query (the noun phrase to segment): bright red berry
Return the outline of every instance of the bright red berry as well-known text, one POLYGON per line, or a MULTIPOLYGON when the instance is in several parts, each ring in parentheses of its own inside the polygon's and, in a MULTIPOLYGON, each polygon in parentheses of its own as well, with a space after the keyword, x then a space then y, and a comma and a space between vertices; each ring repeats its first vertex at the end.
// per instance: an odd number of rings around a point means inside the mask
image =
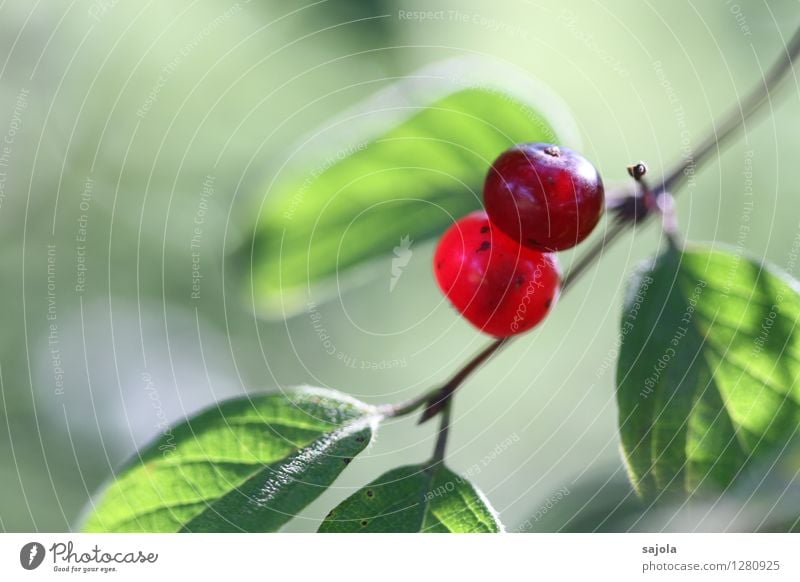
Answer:
POLYGON ((484 187, 485 208, 492 222, 507 234, 524 245, 546 251, 557 251, 573 247, 586 238, 598 223, 604 210, 604 189, 601 177, 593 165, 580 154, 567 148, 545 143, 528 143, 516 145, 499 156, 488 173, 484 187))
POLYGON ((480 330, 497 337, 511 336, 529 330, 543 319, 557 299, 560 282, 560 272, 556 256, 520 245, 493 226, 485 212, 476 211, 460 219, 447 230, 440 240, 434 256, 434 271, 439 286, 447 298, 466 319, 480 330))

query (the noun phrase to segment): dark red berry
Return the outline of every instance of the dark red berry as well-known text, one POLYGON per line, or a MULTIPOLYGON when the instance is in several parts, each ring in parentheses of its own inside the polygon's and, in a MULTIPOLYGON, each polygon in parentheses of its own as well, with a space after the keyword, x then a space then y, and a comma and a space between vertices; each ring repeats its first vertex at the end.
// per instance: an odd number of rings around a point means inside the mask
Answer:
POLYGON ((486 213, 478 210, 457 221, 446 231, 440 240, 434 256, 434 271, 439 286, 447 298, 464 317, 477 328, 496 337, 510 336, 529 330, 543 319, 557 299, 560 282, 560 272, 555 255, 522 246, 491 225, 486 213))
POLYGON ((492 222, 507 234, 524 245, 547 251, 557 251, 573 247, 586 238, 598 223, 604 210, 604 190, 601 178, 594 166, 580 154, 570 149, 546 143, 528 143, 516 145, 499 156, 488 173, 484 187, 485 208, 492 222))

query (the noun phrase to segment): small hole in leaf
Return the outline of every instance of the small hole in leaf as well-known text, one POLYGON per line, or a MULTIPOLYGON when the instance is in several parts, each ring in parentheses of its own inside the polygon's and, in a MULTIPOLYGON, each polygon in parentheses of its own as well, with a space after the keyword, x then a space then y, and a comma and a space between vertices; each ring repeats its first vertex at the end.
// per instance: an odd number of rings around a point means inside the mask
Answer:
POLYGON ((365 440, 366 439, 362 436, 357 436, 355 440, 359 443, 363 443, 365 440))
POLYGON ((366 496, 368 497, 372 497, 374 496, 374 492, 371 490, 367 490, 366 492, 366 496))
POLYGON ((345 465, 348 465, 352 460, 352 458, 343 458, 342 460, 345 465))
POLYGON ((364 527, 368 525, 368 521, 366 520, 361 520, 360 524, 363 528, 364 527))

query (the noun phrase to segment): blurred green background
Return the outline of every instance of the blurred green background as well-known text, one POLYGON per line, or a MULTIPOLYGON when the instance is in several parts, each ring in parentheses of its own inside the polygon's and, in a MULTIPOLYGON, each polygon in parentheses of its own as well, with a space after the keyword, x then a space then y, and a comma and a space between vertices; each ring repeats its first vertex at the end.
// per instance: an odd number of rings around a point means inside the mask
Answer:
MULTIPOLYGON (((0 291, 0 417, 0 531, 61 531, 73 528, 89 497, 128 455, 173 421, 219 399, 252 390, 304 383, 331 386, 373 403, 406 399, 441 381, 486 341, 442 303, 429 270, 431 244, 418 244, 396 287, 390 294, 391 256, 374 280, 316 308, 335 347, 360 362, 402 361, 389 369, 356 369, 328 356, 307 313, 282 322, 258 320, 244 299, 242 269, 231 257, 248 239, 265 187, 300 137, 385 84, 426 64, 456 56, 480 54, 516 65, 562 97, 580 131, 582 149, 609 182, 626 179, 625 165, 642 158, 656 174, 673 163, 756 83, 800 22, 796 0, 732 2, 521 1, 496 2, 324 1, 297 6, 274 2, 136 2, 109 0, 37 3, 12 0, 0 4, 0 155, 0 291), (201 297, 192 300, 192 233, 199 211, 203 211, 201 297), (443 16, 421 21, 400 15, 417 10, 443 11, 443 16), (204 180, 213 173, 213 196, 203 196, 204 180)), ((449 455, 452 468, 469 473, 511 528, 529 530, 750 529, 762 519, 718 515, 704 525, 657 515, 641 518, 629 494, 618 449, 614 395, 614 345, 625 273, 659 246, 659 233, 651 226, 625 237, 535 333, 515 343, 469 381, 457 398, 449 455)), ((741 140, 704 168, 679 199, 681 231, 689 238, 738 245, 787 269, 787 252, 800 227, 796 184, 800 181, 797 80, 791 78, 759 121, 748 122, 741 140), (748 215, 750 178, 754 205, 748 215)), ((376 443, 286 530, 310 532, 333 504, 385 470, 429 456, 434 426, 416 427, 411 417, 383 426, 376 443)))

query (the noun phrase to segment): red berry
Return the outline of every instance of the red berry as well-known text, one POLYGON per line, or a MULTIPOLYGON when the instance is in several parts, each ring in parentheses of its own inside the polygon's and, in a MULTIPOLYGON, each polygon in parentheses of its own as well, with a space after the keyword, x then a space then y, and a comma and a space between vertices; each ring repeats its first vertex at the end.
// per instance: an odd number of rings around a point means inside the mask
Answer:
POLYGON ((440 240, 434 256, 434 270, 439 287, 459 312, 478 329, 497 337, 511 336, 529 330, 543 319, 557 299, 560 282, 560 271, 555 255, 522 246, 492 226, 486 213, 478 210, 457 221, 446 231, 440 240))
POLYGON ((593 165, 578 153, 570 149, 545 143, 528 143, 516 145, 499 156, 488 173, 484 187, 485 208, 492 222, 507 234, 524 245, 547 251, 557 251, 573 247, 586 238, 598 223, 604 210, 604 190, 601 177, 593 165))

